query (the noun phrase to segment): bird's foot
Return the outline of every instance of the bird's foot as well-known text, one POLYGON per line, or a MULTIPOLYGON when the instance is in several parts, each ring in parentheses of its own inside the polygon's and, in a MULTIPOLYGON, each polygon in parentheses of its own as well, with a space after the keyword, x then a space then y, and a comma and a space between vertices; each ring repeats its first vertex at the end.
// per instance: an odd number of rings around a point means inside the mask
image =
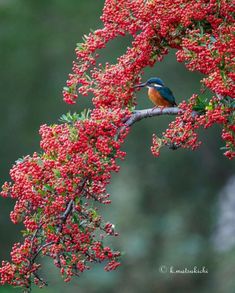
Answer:
POLYGON ((157 108, 159 108, 159 106, 155 105, 152 109, 152 111, 156 109, 157 108))
POLYGON ((167 108, 165 106, 161 106, 155 105, 152 109, 152 111, 156 109, 160 109, 161 111, 165 108, 167 108))

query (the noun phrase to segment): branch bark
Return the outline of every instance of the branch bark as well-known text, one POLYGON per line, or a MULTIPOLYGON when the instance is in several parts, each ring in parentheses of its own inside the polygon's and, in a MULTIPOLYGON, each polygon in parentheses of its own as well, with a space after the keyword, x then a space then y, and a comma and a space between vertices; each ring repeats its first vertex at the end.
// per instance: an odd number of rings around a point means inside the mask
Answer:
POLYGON ((171 115, 177 115, 184 112, 184 111, 177 107, 170 107, 168 108, 154 108, 139 110, 134 111, 132 115, 125 121, 125 128, 128 127, 132 126, 135 122, 139 121, 145 118, 154 117, 152 116, 171 115))

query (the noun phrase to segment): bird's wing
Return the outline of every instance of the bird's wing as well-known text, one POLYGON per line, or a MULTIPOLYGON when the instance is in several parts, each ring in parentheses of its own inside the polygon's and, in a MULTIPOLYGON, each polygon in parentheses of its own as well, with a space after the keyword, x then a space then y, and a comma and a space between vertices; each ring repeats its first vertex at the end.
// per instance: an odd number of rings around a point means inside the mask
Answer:
POLYGON ((172 105, 176 105, 175 98, 171 90, 167 87, 160 87, 162 88, 157 88, 157 89, 163 98, 164 98, 172 104, 172 105))

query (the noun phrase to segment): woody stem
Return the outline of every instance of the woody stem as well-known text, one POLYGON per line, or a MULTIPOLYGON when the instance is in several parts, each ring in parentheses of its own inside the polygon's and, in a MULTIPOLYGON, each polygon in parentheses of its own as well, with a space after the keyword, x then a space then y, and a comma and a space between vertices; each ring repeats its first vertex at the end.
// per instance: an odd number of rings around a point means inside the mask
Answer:
POLYGON ((183 112, 183 110, 182 110, 177 107, 170 107, 168 108, 154 108, 139 110, 135 110, 131 116, 125 121, 125 127, 129 127, 133 125, 136 122, 141 120, 145 118, 156 116, 167 115, 176 115, 183 112))

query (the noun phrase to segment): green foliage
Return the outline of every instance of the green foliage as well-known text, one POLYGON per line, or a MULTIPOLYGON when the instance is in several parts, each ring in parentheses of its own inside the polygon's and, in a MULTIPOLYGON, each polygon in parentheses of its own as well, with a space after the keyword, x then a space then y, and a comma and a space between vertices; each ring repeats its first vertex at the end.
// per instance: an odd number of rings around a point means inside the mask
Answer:
POLYGON ((209 96, 203 95, 198 95, 198 96, 196 100, 196 104, 193 108, 194 111, 198 111, 197 112, 202 114, 212 106, 209 104, 209 100, 211 100, 207 97, 209 96))
POLYGON ((71 114, 69 111, 67 114, 63 114, 60 118, 59 121, 63 123, 73 124, 77 121, 79 120, 83 121, 88 119, 90 116, 90 109, 86 109, 80 113, 75 113, 71 114))
POLYGON ((20 157, 22 158, 18 158, 15 162, 16 164, 24 162, 25 158, 26 157, 20 157))
MULTIPOLYGON (((234 110, 235 106, 235 99, 227 96, 222 100, 223 101, 221 102, 229 108, 233 108, 234 110)), ((235 115, 235 112, 233 112, 233 115, 235 115)))

